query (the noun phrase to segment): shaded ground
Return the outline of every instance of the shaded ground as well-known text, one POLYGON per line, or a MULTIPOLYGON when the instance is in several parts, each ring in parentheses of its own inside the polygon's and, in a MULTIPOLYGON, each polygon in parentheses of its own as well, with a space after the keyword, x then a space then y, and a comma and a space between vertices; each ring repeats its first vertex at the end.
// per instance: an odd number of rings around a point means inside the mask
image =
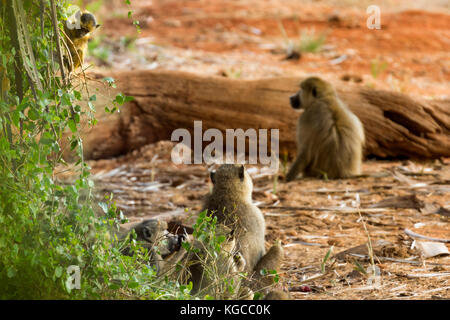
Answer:
MULTIPOLYGON (((381 1, 382 30, 367 30, 365 10, 370 3, 365 1, 259 1, 255 0, 239 1, 144 1, 132 0, 133 16, 140 21, 141 31, 139 36, 127 17, 128 7, 121 1, 111 1, 98 13, 103 26, 96 36, 100 42, 92 44, 89 61, 102 70, 109 68, 135 69, 158 68, 182 70, 217 76, 252 78, 313 73, 336 79, 351 76, 363 85, 430 98, 449 98, 450 62, 450 24, 448 3, 439 1, 415 2, 415 9, 406 1, 381 1), (286 60, 289 43, 297 43, 305 29, 315 36, 325 34, 326 40, 317 53, 302 52, 298 60, 286 60), (283 37, 283 28, 288 36, 283 37)), ((334 181, 306 179, 285 183, 258 167, 249 168, 255 187, 253 199, 264 213, 267 225, 266 245, 281 238, 287 258, 281 269, 285 284, 295 299, 411 299, 450 298, 450 256, 423 258, 417 248, 412 249, 413 239, 405 233, 405 228, 428 237, 450 239, 449 211, 450 205, 450 158, 429 163, 368 161, 362 166, 367 177, 334 181), (321 271, 321 263, 332 246, 332 255, 368 242, 368 235, 375 247, 375 264, 381 271, 380 277, 374 279, 376 287, 369 286, 369 276, 362 274, 369 266, 367 249, 358 252, 364 256, 348 255, 342 259, 329 259, 321 271), (394 196, 390 204, 375 204, 394 196), (375 246, 380 239, 389 242, 375 246)), ((177 166, 170 161, 171 144, 166 141, 144 147, 120 158, 90 162, 99 193, 113 192, 119 208, 133 221, 145 218, 179 219, 186 224, 191 224, 210 186, 206 166, 183 165, 177 166)))

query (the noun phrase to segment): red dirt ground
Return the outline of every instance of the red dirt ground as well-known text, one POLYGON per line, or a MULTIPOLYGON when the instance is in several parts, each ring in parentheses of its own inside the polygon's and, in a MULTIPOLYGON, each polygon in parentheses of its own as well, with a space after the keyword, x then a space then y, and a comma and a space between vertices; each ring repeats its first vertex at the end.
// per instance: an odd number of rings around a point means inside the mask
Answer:
POLYGON ((114 1, 109 2, 108 15, 103 16, 103 25, 98 34, 111 41, 122 36, 137 38, 134 54, 127 54, 127 61, 109 65, 121 68, 138 68, 143 64, 153 63, 150 68, 167 68, 219 75, 238 76, 244 78, 270 77, 276 75, 299 75, 313 73, 338 78, 347 75, 355 75, 361 77, 366 85, 428 97, 448 98, 448 83, 450 79, 450 23, 448 5, 433 6, 437 1, 427 3, 426 10, 436 8, 434 12, 414 9, 404 1, 381 1, 381 30, 369 30, 366 25, 368 3, 357 1, 343 1, 336 3, 332 1, 261 1, 255 0, 237 1, 215 0, 211 1, 132 1, 132 8, 127 8, 114 1), (326 34, 326 41, 320 53, 303 53, 299 60, 284 60, 287 39, 282 36, 281 23, 290 41, 298 41, 302 32, 314 30, 315 34, 326 34), (133 18, 140 21, 141 31, 139 35, 126 15, 127 10, 133 10, 133 18), (375 65, 387 62, 386 69, 374 78, 370 68, 375 65), (342 63, 332 64, 332 60, 345 55, 346 59, 342 63), (131 56, 145 57, 144 61, 131 56))

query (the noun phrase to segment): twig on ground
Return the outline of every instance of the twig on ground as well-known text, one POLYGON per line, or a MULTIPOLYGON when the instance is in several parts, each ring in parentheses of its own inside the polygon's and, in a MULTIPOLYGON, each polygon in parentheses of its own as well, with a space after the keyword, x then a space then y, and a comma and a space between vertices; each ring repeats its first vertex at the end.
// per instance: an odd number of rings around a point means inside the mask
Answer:
POLYGON ((430 237, 419 234, 412 231, 408 229, 404 229, 404 232, 409 236, 413 238, 417 238, 432 241, 447 243, 450 243, 450 239, 443 239, 430 237))

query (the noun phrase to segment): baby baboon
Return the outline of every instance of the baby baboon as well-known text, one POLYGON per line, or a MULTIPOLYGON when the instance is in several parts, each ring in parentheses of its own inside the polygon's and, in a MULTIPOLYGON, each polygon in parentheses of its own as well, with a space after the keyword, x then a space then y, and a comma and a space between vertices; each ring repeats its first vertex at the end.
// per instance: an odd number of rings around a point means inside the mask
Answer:
POLYGON ((255 271, 259 271, 264 269, 267 270, 277 270, 280 268, 282 260, 284 256, 284 251, 281 245, 281 241, 277 240, 275 243, 264 256, 260 259, 258 263, 255 267, 255 271))
POLYGON ((283 249, 281 245, 281 241, 278 240, 259 261, 255 267, 252 275, 244 282, 243 286, 247 286, 249 288, 254 292, 260 292, 265 294, 264 299, 274 300, 278 300, 278 296, 284 296, 287 294, 277 294, 277 292, 281 290, 274 289, 275 282, 274 279, 275 275, 270 272, 274 270, 278 272, 279 271, 284 257, 284 253, 283 249), (270 298, 266 298, 269 296, 270 298))
POLYGON ((283 249, 281 245, 281 241, 278 240, 260 260, 257 264, 254 269, 255 273, 255 280, 257 280, 253 288, 259 290, 263 288, 268 287, 273 284, 273 277, 269 272, 273 270, 279 271, 282 261, 284 257, 284 253, 283 249), (262 275, 263 270, 267 271, 265 276, 262 275))
MULTIPOLYGON (((131 229, 122 231, 119 239, 124 240, 133 229, 136 234, 136 240, 141 246, 149 251, 150 264, 155 266, 158 274, 164 274, 168 269, 172 267, 182 258, 185 253, 181 247, 181 243, 184 239, 184 235, 170 235, 167 231, 167 224, 165 221, 161 221, 154 219, 148 219, 140 223, 133 225, 131 229)), ((132 255, 133 253, 131 247, 127 246, 121 250, 124 255, 132 255)))
POLYGON ((264 244, 265 228, 265 223, 263 215, 259 209, 252 202, 252 194, 253 184, 251 178, 245 169, 243 165, 223 164, 215 172, 211 172, 211 178, 213 185, 213 190, 207 197, 204 204, 204 210, 206 209, 217 217, 217 222, 226 225, 234 231, 234 236, 236 240, 237 251, 241 253, 246 263, 244 270, 246 272, 252 272, 254 268, 265 252, 264 244))
POLYGON ((64 32, 67 38, 65 38, 69 51, 70 57, 66 55, 64 58, 64 62, 69 72, 81 66, 84 60, 85 55, 87 48, 88 41, 90 37, 90 33, 96 29, 100 26, 97 22, 95 17, 92 13, 86 12, 82 13, 77 11, 75 18, 79 20, 79 26, 77 20, 73 23, 68 22, 71 26, 70 28, 66 22, 64 25, 64 32))
POLYGON ((317 77, 309 77, 300 84, 301 91, 290 97, 291 106, 295 109, 305 109, 298 121, 297 128, 297 157, 286 177, 286 181, 292 181, 301 171, 305 177, 326 177, 332 179, 345 178, 360 174, 361 170, 362 150, 365 140, 363 127, 361 122, 339 98, 331 84, 317 77))

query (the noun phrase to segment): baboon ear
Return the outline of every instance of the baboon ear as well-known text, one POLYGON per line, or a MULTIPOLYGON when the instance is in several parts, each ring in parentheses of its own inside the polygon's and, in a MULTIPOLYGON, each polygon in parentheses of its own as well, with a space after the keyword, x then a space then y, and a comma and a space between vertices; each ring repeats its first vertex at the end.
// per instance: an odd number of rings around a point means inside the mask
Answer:
POLYGON ((215 184, 215 171, 211 171, 210 174, 210 178, 212 183, 215 184))
POLYGON ((312 89, 312 93, 313 97, 315 97, 316 99, 317 95, 317 91, 316 87, 313 87, 312 89))
POLYGON ((244 165, 241 165, 238 170, 239 170, 238 173, 239 173, 239 177, 241 180, 242 182, 244 179, 244 169, 245 171, 244 165))

